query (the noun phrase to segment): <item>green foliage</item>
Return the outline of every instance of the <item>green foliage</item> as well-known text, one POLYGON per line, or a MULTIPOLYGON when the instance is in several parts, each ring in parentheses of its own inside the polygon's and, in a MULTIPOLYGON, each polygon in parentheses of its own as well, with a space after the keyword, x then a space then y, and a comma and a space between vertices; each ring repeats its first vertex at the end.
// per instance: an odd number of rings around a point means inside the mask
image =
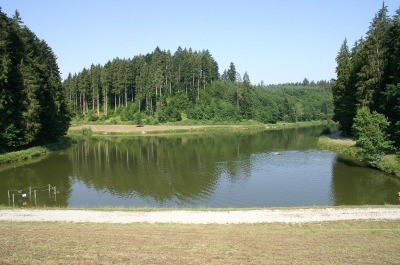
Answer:
POLYGON ((400 147, 400 127, 398 123, 400 115, 400 80, 399 76, 400 64, 400 8, 396 11, 395 15, 391 18, 387 16, 387 8, 384 3, 373 19, 365 38, 358 40, 354 45, 353 49, 349 52, 346 39, 341 47, 336 59, 337 63, 336 73, 337 77, 333 84, 333 91, 335 111, 334 119, 338 121, 345 132, 349 132, 358 109, 362 107, 368 107, 372 111, 376 111, 384 115, 390 123, 388 131, 390 132, 390 140, 394 141, 396 147, 400 147))
POLYGON ((127 108, 122 108, 120 115, 122 121, 137 121, 137 115, 138 107, 136 103, 129 103, 127 108))
POLYGON ((353 128, 354 134, 357 140, 357 144, 359 155, 363 161, 368 163, 372 166, 377 167, 381 162, 384 156, 387 151, 393 149, 392 145, 393 141, 389 140, 386 131, 390 123, 385 116, 374 111, 371 113, 369 109, 364 107, 357 111, 357 115, 354 119, 353 128))
POLYGON ((241 81, 232 62, 224 77, 219 78, 218 66, 208 51, 197 52, 180 48, 172 55, 168 52, 156 48, 153 52, 144 56, 136 56, 132 59, 115 59, 102 66, 98 65, 82 71, 73 77, 71 73, 64 82, 64 88, 70 99, 68 106, 76 115, 89 122, 95 122, 99 119, 103 121, 110 118, 115 121, 120 118, 122 122, 137 122, 137 116, 140 110, 144 124, 150 124, 180 121, 187 118, 194 122, 229 123, 245 120, 254 120, 265 123, 275 123, 279 121, 294 122, 317 120, 327 120, 332 117, 333 109, 329 82, 321 81, 317 83, 308 81, 303 83, 263 86, 251 86, 249 75, 245 72, 241 81))
POLYGON ((83 129, 82 127, 82 135, 88 136, 92 135, 92 130, 89 126, 89 129, 88 127, 84 127, 83 129))
POLYGON ((138 114, 137 112, 136 118, 136 122, 138 127, 142 127, 143 126, 142 115, 140 111, 138 114))
POLYGON ((55 55, 45 41, 38 39, 22 21, 18 13, 11 19, 0 11, 0 84, 0 149, 4 151, 15 150, 27 146, 43 142, 55 141, 67 132, 69 126, 70 118, 67 104, 55 55))

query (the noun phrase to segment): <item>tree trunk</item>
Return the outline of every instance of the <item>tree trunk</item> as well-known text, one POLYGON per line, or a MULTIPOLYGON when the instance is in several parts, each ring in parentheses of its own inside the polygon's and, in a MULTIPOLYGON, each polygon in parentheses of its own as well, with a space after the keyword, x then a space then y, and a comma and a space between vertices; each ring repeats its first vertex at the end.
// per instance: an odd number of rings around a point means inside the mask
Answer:
POLYGON ((128 105, 128 99, 127 90, 125 86, 125 107, 129 106, 128 105))
POLYGON ((100 114, 100 103, 99 92, 99 88, 97 85, 97 115, 99 118, 100 114))
POLYGON ((105 95, 105 108, 104 109, 105 113, 104 113, 107 118, 108 114, 108 97, 106 92, 105 95))

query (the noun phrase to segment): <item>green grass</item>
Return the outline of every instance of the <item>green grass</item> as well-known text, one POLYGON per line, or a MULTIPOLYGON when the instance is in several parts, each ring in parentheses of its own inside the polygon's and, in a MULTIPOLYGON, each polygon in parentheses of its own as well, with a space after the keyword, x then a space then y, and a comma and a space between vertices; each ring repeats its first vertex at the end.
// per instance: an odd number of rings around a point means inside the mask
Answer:
MULTIPOLYGON (((318 141, 319 146, 324 149, 332 151, 338 154, 339 158, 349 163, 361 166, 370 167, 370 165, 363 163, 358 155, 357 149, 355 141, 347 139, 333 139, 327 136, 321 136, 318 141)), ((386 173, 394 175, 400 178, 400 162, 398 158, 394 155, 385 155, 376 168, 386 173)))
POLYGON ((8 164, 18 162, 26 161, 38 158, 46 155, 51 152, 63 149, 71 145, 71 141, 68 137, 63 137, 59 142, 45 145, 32 147, 27 149, 3 154, 0 155, 0 165, 8 164))

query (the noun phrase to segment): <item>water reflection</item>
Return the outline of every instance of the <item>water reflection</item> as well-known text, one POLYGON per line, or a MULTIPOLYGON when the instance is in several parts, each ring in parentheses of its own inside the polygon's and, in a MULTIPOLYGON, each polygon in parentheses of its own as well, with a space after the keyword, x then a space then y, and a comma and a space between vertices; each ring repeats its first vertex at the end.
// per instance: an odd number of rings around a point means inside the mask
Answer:
MULTIPOLYGON (((131 138, 94 138, 80 139, 79 144, 73 146, 71 152, 73 164, 73 175, 77 185, 83 182, 87 187, 92 187, 96 190, 106 190, 113 194, 126 199, 119 204, 126 204, 130 200, 142 206, 152 205, 163 206, 173 206, 198 204, 215 205, 215 202, 209 202, 206 198, 210 197, 215 193, 217 186, 221 184, 221 176, 226 176, 229 182, 250 178, 252 173, 251 156, 255 154, 290 149, 307 149, 311 146, 315 147, 315 137, 321 129, 310 130, 298 129, 280 131, 262 132, 195 135, 131 138)), ((97 198, 97 203, 102 205, 102 198, 97 198)))
POLYGON ((400 179, 393 176, 386 175, 379 171, 371 169, 347 165, 346 163, 338 162, 333 165, 333 174, 332 185, 334 197, 334 205, 367 205, 400 204, 397 193, 400 189, 400 179))
POLYGON ((2 171, 0 171, 0 204, 8 205, 8 190, 18 190, 27 189, 30 187, 41 187, 46 186, 49 184, 56 187, 57 191, 61 192, 60 196, 50 196, 47 191, 37 192, 37 198, 36 203, 30 201, 29 195, 25 199, 18 195, 18 199, 15 203, 18 207, 25 203, 29 206, 37 206, 41 207, 46 206, 53 206, 64 207, 68 206, 67 199, 71 191, 71 187, 68 177, 67 172, 72 172, 72 164, 68 154, 64 151, 52 155, 47 158, 34 163, 28 164, 2 171))
POLYGON ((318 150, 316 140, 322 127, 285 130, 280 131, 236 132, 213 134, 123 138, 119 137, 89 138, 76 138, 73 146, 36 163, 22 166, 12 169, 0 171, 0 204, 7 204, 7 190, 50 184, 57 187, 58 192, 56 203, 45 199, 40 205, 52 205, 66 207, 95 207, 114 206, 137 207, 149 206, 162 207, 257 207, 325 205, 372 204, 399 204, 394 192, 400 189, 399 180, 370 169, 350 167, 336 160, 335 155, 330 152, 318 150))

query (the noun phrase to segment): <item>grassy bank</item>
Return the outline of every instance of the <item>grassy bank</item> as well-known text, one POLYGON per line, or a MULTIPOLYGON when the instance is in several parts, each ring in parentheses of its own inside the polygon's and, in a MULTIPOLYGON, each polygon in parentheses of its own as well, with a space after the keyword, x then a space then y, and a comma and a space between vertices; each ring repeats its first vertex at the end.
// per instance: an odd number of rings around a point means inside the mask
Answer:
POLYGON ((189 124, 185 123, 177 124, 179 123, 156 125, 146 125, 139 127, 132 124, 120 124, 116 125, 104 124, 93 124, 77 125, 71 126, 68 134, 71 135, 107 136, 145 136, 149 135, 172 134, 202 133, 223 132, 231 131, 235 132, 238 131, 261 130, 276 130, 324 125, 332 124, 326 121, 315 121, 292 123, 265 124, 256 122, 248 122, 243 123, 229 124, 189 124))
MULTIPOLYGON (((370 165, 362 162, 358 155, 356 144, 355 140, 347 139, 334 139, 328 136, 321 136, 318 141, 320 147, 337 153, 340 159, 349 163, 366 167, 370 165)), ((379 164, 377 168, 378 169, 386 173, 392 174, 400 178, 400 162, 395 155, 386 155, 379 164)))
POLYGON ((68 137, 63 137, 59 142, 45 145, 32 147, 24 150, 6 153, 0 155, 0 165, 9 164, 11 163, 25 161, 37 158, 49 154, 50 152, 63 149, 71 145, 71 141, 68 137))
POLYGON ((394 264, 398 262, 400 227, 400 221, 346 221, 344 222, 327 222, 296 225, 285 224, 195 225, 161 224, 104 224, 80 223, 0 222, 0 235, 3 247, 0 248, 0 263, 13 264, 99 264, 394 264))

